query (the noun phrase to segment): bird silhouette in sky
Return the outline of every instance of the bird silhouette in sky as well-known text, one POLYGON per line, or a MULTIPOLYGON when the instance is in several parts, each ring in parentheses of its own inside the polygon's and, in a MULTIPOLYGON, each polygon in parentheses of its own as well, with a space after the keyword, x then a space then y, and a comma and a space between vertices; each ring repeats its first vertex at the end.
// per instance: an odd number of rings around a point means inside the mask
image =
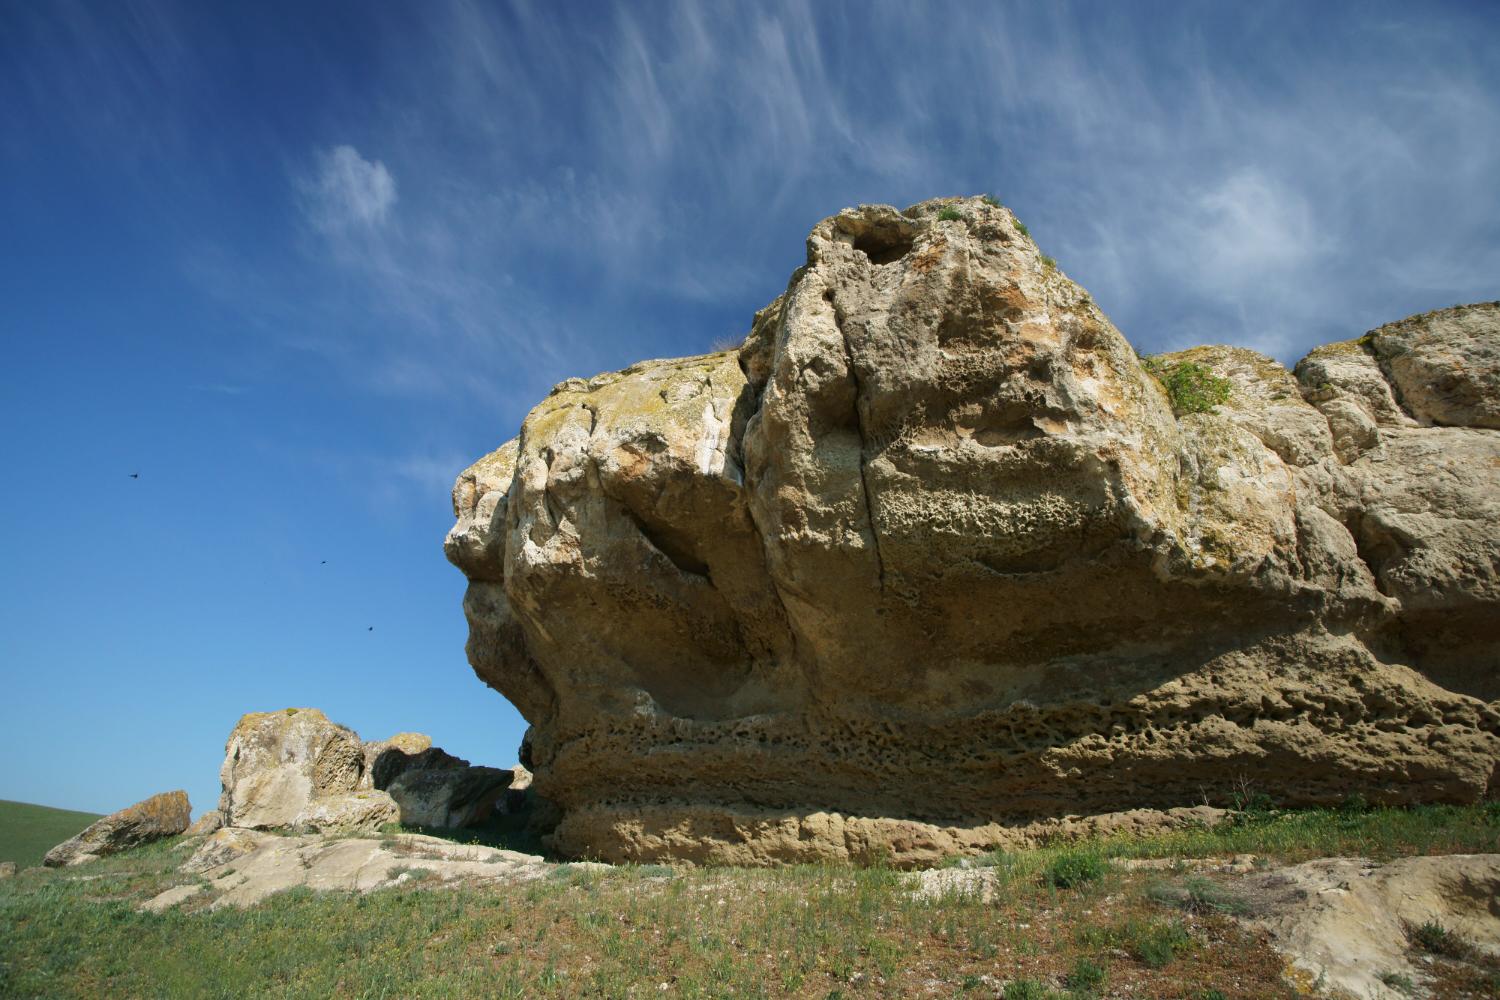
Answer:
POLYGON ((321 560, 321 563, 319 564, 325 565, 327 564, 327 560, 321 560))
POLYGON ((373 626, 369 626, 371 627, 368 627, 367 631, 373 631, 373 626))
POLYGON ((137 471, 137 473, 133 473, 129 474, 129 478, 136 479, 140 479, 140 475, 137 471))

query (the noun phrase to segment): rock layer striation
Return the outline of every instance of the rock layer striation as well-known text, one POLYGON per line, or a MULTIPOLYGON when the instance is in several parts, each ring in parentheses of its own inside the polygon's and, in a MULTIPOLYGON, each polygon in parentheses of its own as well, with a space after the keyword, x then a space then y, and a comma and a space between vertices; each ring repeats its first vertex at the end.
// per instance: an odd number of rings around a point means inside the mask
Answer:
POLYGON ((907 864, 1002 843, 1017 826, 1050 817, 1226 803, 1246 784, 1287 804, 1332 803, 1356 791, 1375 802, 1469 801, 1500 794, 1500 303, 1444 309, 1316 350, 1291 371, 1249 350, 1213 346, 1143 362, 1086 293, 1043 256, 1011 212, 985 199, 941 199, 908 209, 861 205, 818 223, 786 291, 758 314, 739 350, 656 362, 558 385, 526 418, 519 434, 460 475, 446 554, 466 575, 470 663, 531 722, 522 761, 561 816, 552 838, 558 851, 613 860, 675 859, 753 863, 889 857, 907 864), (1189 361, 1230 382, 1228 399, 1207 413, 1176 405, 1154 372, 1189 361))

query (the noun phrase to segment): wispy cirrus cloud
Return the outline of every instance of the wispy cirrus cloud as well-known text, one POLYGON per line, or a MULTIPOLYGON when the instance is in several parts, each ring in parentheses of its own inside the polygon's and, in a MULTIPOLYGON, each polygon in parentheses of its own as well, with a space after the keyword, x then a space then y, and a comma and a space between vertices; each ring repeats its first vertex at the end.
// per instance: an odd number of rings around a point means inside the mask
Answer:
POLYGON ((1493 297, 1500 239, 1493 213, 1477 212, 1500 169, 1500 81, 1483 44, 1486 29, 1464 6, 1435 7, 1418 19, 1394 3, 1363 17, 1288 4, 1241 10, 1187 6, 1147 22, 1130 8, 1016 5, 1003 11, 958 1, 941 9, 875 0, 859 9, 771 0, 747 10, 680 3, 597 9, 452 0, 413 18, 388 11, 370 19, 369 92, 337 121, 341 136, 290 150, 303 231, 294 283, 308 317, 296 333, 368 390, 409 396, 456 395, 514 410, 537 383, 624 364, 641 355, 696 351, 781 290, 810 225, 847 204, 991 191, 1021 212, 1040 241, 1145 350, 1214 341, 1246 344, 1291 361, 1314 344, 1453 299, 1493 297))

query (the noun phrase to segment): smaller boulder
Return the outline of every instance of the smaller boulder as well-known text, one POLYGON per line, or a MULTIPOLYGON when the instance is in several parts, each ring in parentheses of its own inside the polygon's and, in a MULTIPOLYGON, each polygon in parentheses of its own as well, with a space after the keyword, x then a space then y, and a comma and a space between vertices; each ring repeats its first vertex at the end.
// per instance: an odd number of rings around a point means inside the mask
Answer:
POLYGON ((391 795, 384 791, 369 790, 340 793, 320 797, 309 802, 295 818, 291 826, 300 831, 324 833, 378 832, 384 824, 398 822, 402 814, 391 795))
POLYGON ((220 810, 227 825, 271 830, 290 825, 314 798, 357 790, 364 770, 364 748, 356 732, 330 721, 320 710, 306 708, 288 708, 280 712, 252 713, 243 716, 230 735, 221 772, 220 810))
POLYGON ((386 790, 396 778, 407 771, 447 769, 469 767, 469 762, 451 755, 433 745, 430 737, 417 733, 400 733, 386 740, 364 743, 365 773, 360 785, 360 789, 386 790))
POLYGON ((222 813, 217 810, 208 810, 200 818, 191 824, 185 832, 186 836, 202 836, 210 834, 224 826, 222 813))
POLYGON ((502 814, 518 814, 526 809, 528 802, 527 790, 532 786, 533 773, 519 763, 511 769, 513 777, 502 801, 502 814))
POLYGON ((502 799, 514 778, 514 772, 508 769, 472 767, 408 770, 396 777, 387 788, 400 810, 400 820, 404 825, 440 828, 456 828, 474 825, 488 818, 502 799))
POLYGON ((191 818, 191 807, 186 792, 179 790, 159 794, 98 820, 76 836, 54 847, 43 859, 47 867, 61 867, 79 864, 185 831, 191 818))
POLYGON ((200 845, 194 853, 178 870, 188 874, 200 874, 229 863, 252 852, 270 840, 276 839, 275 835, 252 830, 230 827, 224 827, 210 834, 200 845))
POLYGON ((14 877, 17 873, 17 866, 15 862, 11 861, 0 862, 0 879, 14 877))

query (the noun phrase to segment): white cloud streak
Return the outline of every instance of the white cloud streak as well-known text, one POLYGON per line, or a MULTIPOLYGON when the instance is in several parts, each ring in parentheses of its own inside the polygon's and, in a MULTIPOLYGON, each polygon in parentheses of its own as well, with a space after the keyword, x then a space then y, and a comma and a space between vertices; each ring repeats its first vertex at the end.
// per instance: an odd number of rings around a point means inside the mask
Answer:
POLYGON ((339 145, 316 155, 316 172, 298 182, 304 198, 304 211, 313 226, 328 233, 354 226, 373 228, 384 224, 391 209, 397 200, 396 182, 382 162, 365 160, 353 146, 339 145))
POLYGON ((322 151, 297 188, 309 227, 305 255, 327 268, 316 329, 302 334, 373 390, 411 395, 467 393, 489 405, 556 378, 621 365, 643 354, 701 349, 724 328, 673 331, 670 311, 732 307, 742 319, 781 290, 809 226, 847 204, 991 191, 1021 212, 1040 241, 1145 350, 1209 342, 1243 343, 1291 361, 1312 345, 1457 298, 1493 297, 1500 242, 1485 203, 1500 169, 1500 93, 1464 18, 1407 24, 1399 7, 1377 27, 1328 22, 1339 37, 1310 50, 1284 23, 1307 16, 1297 5, 1239 12, 1188 6, 1145 24, 1132 7, 1013 6, 873 2, 858 8, 774 1, 736 10, 686 2, 610 9, 591 17, 554 4, 454 2, 425 10, 420 22, 388 22, 365 118, 346 123, 349 144, 322 151), (666 318, 664 332, 624 340, 619 319, 650 327, 666 318))

